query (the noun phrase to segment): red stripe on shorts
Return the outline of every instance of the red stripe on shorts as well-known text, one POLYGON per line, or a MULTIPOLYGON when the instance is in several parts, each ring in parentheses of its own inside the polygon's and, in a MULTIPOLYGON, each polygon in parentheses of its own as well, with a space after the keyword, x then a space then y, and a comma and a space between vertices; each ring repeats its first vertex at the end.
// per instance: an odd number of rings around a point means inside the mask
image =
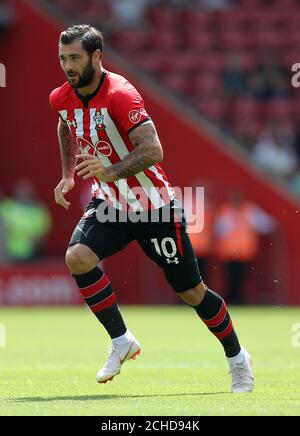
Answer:
POLYGON ((181 256, 184 256, 183 251, 182 240, 180 230, 180 224, 179 222, 175 222, 176 233, 177 245, 178 250, 181 256))

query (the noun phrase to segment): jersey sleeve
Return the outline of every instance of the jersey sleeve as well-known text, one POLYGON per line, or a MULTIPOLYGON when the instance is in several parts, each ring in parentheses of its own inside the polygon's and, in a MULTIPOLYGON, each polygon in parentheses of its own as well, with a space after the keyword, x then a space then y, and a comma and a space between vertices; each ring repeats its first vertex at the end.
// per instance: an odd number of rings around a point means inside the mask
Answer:
POLYGON ((62 122, 66 123, 66 121, 62 116, 62 115, 60 111, 60 92, 61 88, 55 88, 51 93, 49 97, 49 101, 50 105, 57 115, 58 115, 62 122))
POLYGON ((61 88, 55 88, 51 93, 49 97, 49 103, 53 110, 59 115, 58 102, 58 93, 60 89, 61 88))
POLYGON ((114 120, 118 122, 124 130, 129 134, 133 129, 147 121, 151 120, 145 109, 143 100, 141 96, 138 92, 133 86, 128 89, 120 89, 114 92, 111 98, 111 114, 114 120))

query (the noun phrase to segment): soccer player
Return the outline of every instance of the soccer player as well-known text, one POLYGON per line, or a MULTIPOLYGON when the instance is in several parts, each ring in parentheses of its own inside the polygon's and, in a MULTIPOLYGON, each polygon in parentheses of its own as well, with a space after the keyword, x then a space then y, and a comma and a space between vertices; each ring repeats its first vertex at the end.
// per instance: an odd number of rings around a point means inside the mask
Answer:
POLYGON ((140 353, 140 344, 126 326, 118 306, 115 294, 108 278, 101 270, 98 265, 101 260, 121 250, 133 240, 137 240, 146 254, 161 267, 169 284, 182 300, 194 309, 203 322, 221 343, 228 361, 232 380, 232 392, 250 392, 253 388, 253 377, 250 357, 245 348, 241 347, 224 300, 205 285, 201 278, 194 253, 186 229, 186 222, 174 197, 174 191, 159 163, 163 158, 162 147, 153 122, 145 110, 142 97, 124 77, 105 70, 102 66, 103 44, 103 34, 93 27, 86 25, 75 25, 62 32, 59 41, 59 61, 67 79, 65 83, 50 94, 50 104, 59 116, 58 131, 62 164, 62 178, 54 191, 56 203, 69 210, 70 203, 64 197, 74 186, 74 173, 85 179, 93 178, 92 199, 72 235, 66 254, 66 262, 85 301, 110 336, 112 343, 107 361, 96 375, 97 382, 104 383, 112 379, 120 372, 122 364, 140 353))

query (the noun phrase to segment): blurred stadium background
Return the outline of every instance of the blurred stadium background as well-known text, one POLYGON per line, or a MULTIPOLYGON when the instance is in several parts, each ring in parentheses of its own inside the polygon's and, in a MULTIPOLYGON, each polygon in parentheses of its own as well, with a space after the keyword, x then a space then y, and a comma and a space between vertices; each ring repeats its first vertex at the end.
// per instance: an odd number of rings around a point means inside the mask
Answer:
MULTIPOLYGON (((6 68, 6 87, 0 88, 1 152, 0 193, 0 305, 60 305, 83 304, 64 264, 64 252, 71 233, 87 199, 89 186, 77 180, 77 188, 70 194, 71 206, 69 212, 55 205, 52 191, 60 179, 60 161, 56 130, 57 118, 48 105, 49 92, 65 81, 57 59, 57 44, 59 32, 68 24, 87 23, 96 25, 103 30, 105 39, 104 67, 128 77, 144 96, 146 106, 156 125, 165 150, 164 166, 174 186, 204 186, 206 190, 206 228, 199 240, 193 234, 193 241, 206 281, 232 303, 282 305, 299 305, 300 259, 300 168, 299 89, 291 87, 292 65, 300 61, 300 0, 87 0, 0 0, 0 61, 6 68), (233 207, 240 211, 243 217, 249 213, 248 225, 241 218, 229 240, 222 239, 224 219, 233 207), (248 236, 246 247, 239 245, 245 232, 248 236), (229 251, 238 246, 236 255, 230 258, 229 251)), ((121 304, 178 304, 177 298, 169 288, 158 268, 148 260, 136 245, 132 244, 129 248, 104 262, 104 267, 117 292, 121 304)))

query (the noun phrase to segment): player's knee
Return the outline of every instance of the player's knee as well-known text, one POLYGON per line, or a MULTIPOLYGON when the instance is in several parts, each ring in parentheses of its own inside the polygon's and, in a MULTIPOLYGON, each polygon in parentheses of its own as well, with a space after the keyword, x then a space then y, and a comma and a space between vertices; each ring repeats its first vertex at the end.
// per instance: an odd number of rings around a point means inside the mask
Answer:
POLYGON ((65 257, 66 263, 72 274, 83 274, 87 272, 96 267, 99 262, 98 258, 91 250, 91 249, 86 246, 81 244, 77 244, 68 248, 67 252, 65 257))
POLYGON ((200 304, 202 301, 204 297, 206 290, 206 285, 201 281, 197 286, 186 291, 179 293, 178 294, 184 302, 192 306, 196 306, 200 304))

